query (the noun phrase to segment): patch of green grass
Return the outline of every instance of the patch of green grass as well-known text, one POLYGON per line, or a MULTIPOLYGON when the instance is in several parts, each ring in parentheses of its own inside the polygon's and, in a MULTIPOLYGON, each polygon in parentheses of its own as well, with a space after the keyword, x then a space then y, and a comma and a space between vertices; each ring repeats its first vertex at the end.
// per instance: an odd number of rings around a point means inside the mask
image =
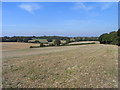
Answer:
POLYGON ((48 83, 50 84, 52 84, 56 81, 54 80, 49 80, 48 83))
POLYGON ((2 74, 7 74, 7 71, 3 71, 2 74))
POLYGON ((15 56, 12 58, 21 58, 19 56, 15 56))
POLYGON ((30 80, 32 81, 36 81, 34 80, 38 79, 38 76, 34 75, 32 75, 31 77, 30 75, 30 80))
POLYGON ((28 73, 28 74, 32 74, 36 71, 34 69, 30 69, 28 73))
POLYGON ((90 86, 90 88, 95 88, 95 86, 90 86))
POLYGON ((24 78, 28 76, 27 75, 23 75, 24 78))
POLYGON ((107 75, 108 73, 107 74, 107 69, 104 67, 103 66, 103 71, 105 71, 104 74, 107 75))
POLYGON ((107 53, 112 53, 112 50, 111 49, 107 49, 107 53))
POLYGON ((14 71, 23 70, 24 68, 25 67, 20 67, 22 66, 16 68, 14 67, 15 68, 11 67, 11 71, 13 72, 14 71))
POLYGON ((112 76, 114 74, 115 70, 113 67, 109 72, 110 75, 112 76))
POLYGON ((66 81, 64 79, 61 83, 61 85, 64 85, 62 86, 66 85, 66 81))
POLYGON ((10 82, 6 83, 9 85, 12 85, 12 83, 10 82))
POLYGON ((92 62, 94 62, 96 59, 96 57, 91 57, 93 58, 88 58, 90 59, 89 63, 92 62))
POLYGON ((65 73, 68 74, 72 74, 74 72, 71 70, 65 70, 65 73))

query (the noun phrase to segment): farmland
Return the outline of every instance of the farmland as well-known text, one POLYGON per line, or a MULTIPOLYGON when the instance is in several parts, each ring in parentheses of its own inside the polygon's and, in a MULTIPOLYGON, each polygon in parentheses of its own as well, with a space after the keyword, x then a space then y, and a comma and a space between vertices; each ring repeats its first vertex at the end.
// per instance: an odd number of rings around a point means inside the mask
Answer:
POLYGON ((78 42, 73 42, 69 43, 70 45, 79 44, 90 43, 94 43, 98 44, 100 42, 96 41, 82 41, 78 42))
MULTIPOLYGON (((35 46, 39 46, 39 44, 30 43, 26 43, 12 42, 7 43, 9 42, 3 42, 2 47, 2 51, 6 51, 19 50, 28 48, 33 45, 35 46)), ((1 41, 0 45, 2 43, 1 41)))
MULTIPOLYGON (((3 74, 2 72, 3 78, 3 87, 11 87, 16 88, 14 87, 25 88, 46 88, 50 87, 55 88, 55 87, 64 88, 112 88, 117 88, 118 86, 118 46, 114 45, 93 44, 85 45, 65 46, 52 47, 36 48, 29 48, 30 45, 31 47, 31 43, 16 43, 4 42, 5 43, 2 43, 3 52, 2 50, 3 56, 3 74)), ((38 44, 33 44, 36 45, 40 45, 38 44)))

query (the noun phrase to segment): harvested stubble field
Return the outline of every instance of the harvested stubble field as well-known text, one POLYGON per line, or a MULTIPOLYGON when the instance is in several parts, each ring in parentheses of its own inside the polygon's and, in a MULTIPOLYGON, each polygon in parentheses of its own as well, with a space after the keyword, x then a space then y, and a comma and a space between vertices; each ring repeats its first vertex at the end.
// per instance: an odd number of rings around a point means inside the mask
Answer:
MULTIPOLYGON (((2 51, 6 51, 17 50, 29 48, 31 46, 39 46, 39 44, 30 43, 26 43, 14 42, 3 42, 2 45, 2 51)), ((0 43, 1 45, 1 41, 0 43)))
MULTIPOLYGON (((3 74, 2 72, 3 78, 3 87, 6 88, 11 87, 16 88, 14 87, 25 88, 47 88, 52 87, 52 88, 56 87, 63 88, 91 88, 117 88, 118 86, 118 47, 114 45, 106 45, 94 44, 92 45, 87 45, 69 46, 55 47, 35 48, 29 49, 31 48, 25 49, 14 50, 4 51, 3 49, 3 74)), ((3 45, 4 47, 4 42, 3 45)))
POLYGON ((99 42, 97 41, 81 41, 79 42, 73 42, 69 43, 70 45, 73 44, 79 44, 90 43, 94 43, 99 44, 99 42))

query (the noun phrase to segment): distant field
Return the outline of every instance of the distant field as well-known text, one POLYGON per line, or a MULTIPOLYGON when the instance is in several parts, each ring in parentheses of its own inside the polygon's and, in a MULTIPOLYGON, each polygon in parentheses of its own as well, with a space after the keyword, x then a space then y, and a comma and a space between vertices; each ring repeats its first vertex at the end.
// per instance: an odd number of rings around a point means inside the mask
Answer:
POLYGON ((99 41, 82 41, 78 42, 72 42, 68 44, 75 44, 88 43, 94 43, 99 44, 99 41))
POLYGON ((103 45, 99 44, 87 45, 65 46, 59 47, 54 47, 34 48, 28 48, 26 44, 23 45, 21 49, 15 49, 13 48, 23 44, 23 43, 12 44, 12 47, 7 47, 12 43, 8 43, 4 44, 3 42, 4 47, 3 50, 3 87, 8 87, 35 88, 59 87, 60 89, 61 87, 68 88, 91 88, 89 87, 96 88, 117 88, 118 86, 118 46, 112 45, 103 45))
MULTIPOLYGON (((29 48, 31 46, 39 46, 39 44, 30 43, 26 43, 14 42, 2 42, 2 51, 8 51, 17 50, 29 48)), ((1 44, 1 43, 0 42, 0 44, 1 44)))

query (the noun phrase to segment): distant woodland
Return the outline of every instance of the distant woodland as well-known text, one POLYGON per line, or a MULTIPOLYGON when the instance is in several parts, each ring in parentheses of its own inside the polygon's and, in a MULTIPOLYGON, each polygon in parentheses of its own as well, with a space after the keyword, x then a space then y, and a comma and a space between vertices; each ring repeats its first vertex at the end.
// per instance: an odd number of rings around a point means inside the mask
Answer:
POLYGON ((72 42, 81 41, 98 41, 98 37, 68 37, 54 36, 42 36, 38 37, 34 36, 25 36, 27 37, 23 36, 15 36, 11 37, 5 36, 6 37, 2 37, 2 42, 28 42, 30 40, 36 40, 37 41, 39 39, 45 39, 49 42, 53 42, 52 41, 57 39, 62 40, 66 40, 70 39, 72 42))
POLYGON ((109 33, 104 33, 98 37, 68 37, 54 36, 42 36, 38 37, 34 36, 15 36, 11 37, 5 36, 0 38, 0 41, 3 42, 22 42, 29 43, 27 42, 34 43, 40 43, 40 41, 46 40, 47 42, 51 42, 55 40, 63 40, 67 42, 72 42, 87 41, 99 41, 101 45, 102 44, 112 44, 120 46, 120 29, 117 31, 113 31, 109 33))

